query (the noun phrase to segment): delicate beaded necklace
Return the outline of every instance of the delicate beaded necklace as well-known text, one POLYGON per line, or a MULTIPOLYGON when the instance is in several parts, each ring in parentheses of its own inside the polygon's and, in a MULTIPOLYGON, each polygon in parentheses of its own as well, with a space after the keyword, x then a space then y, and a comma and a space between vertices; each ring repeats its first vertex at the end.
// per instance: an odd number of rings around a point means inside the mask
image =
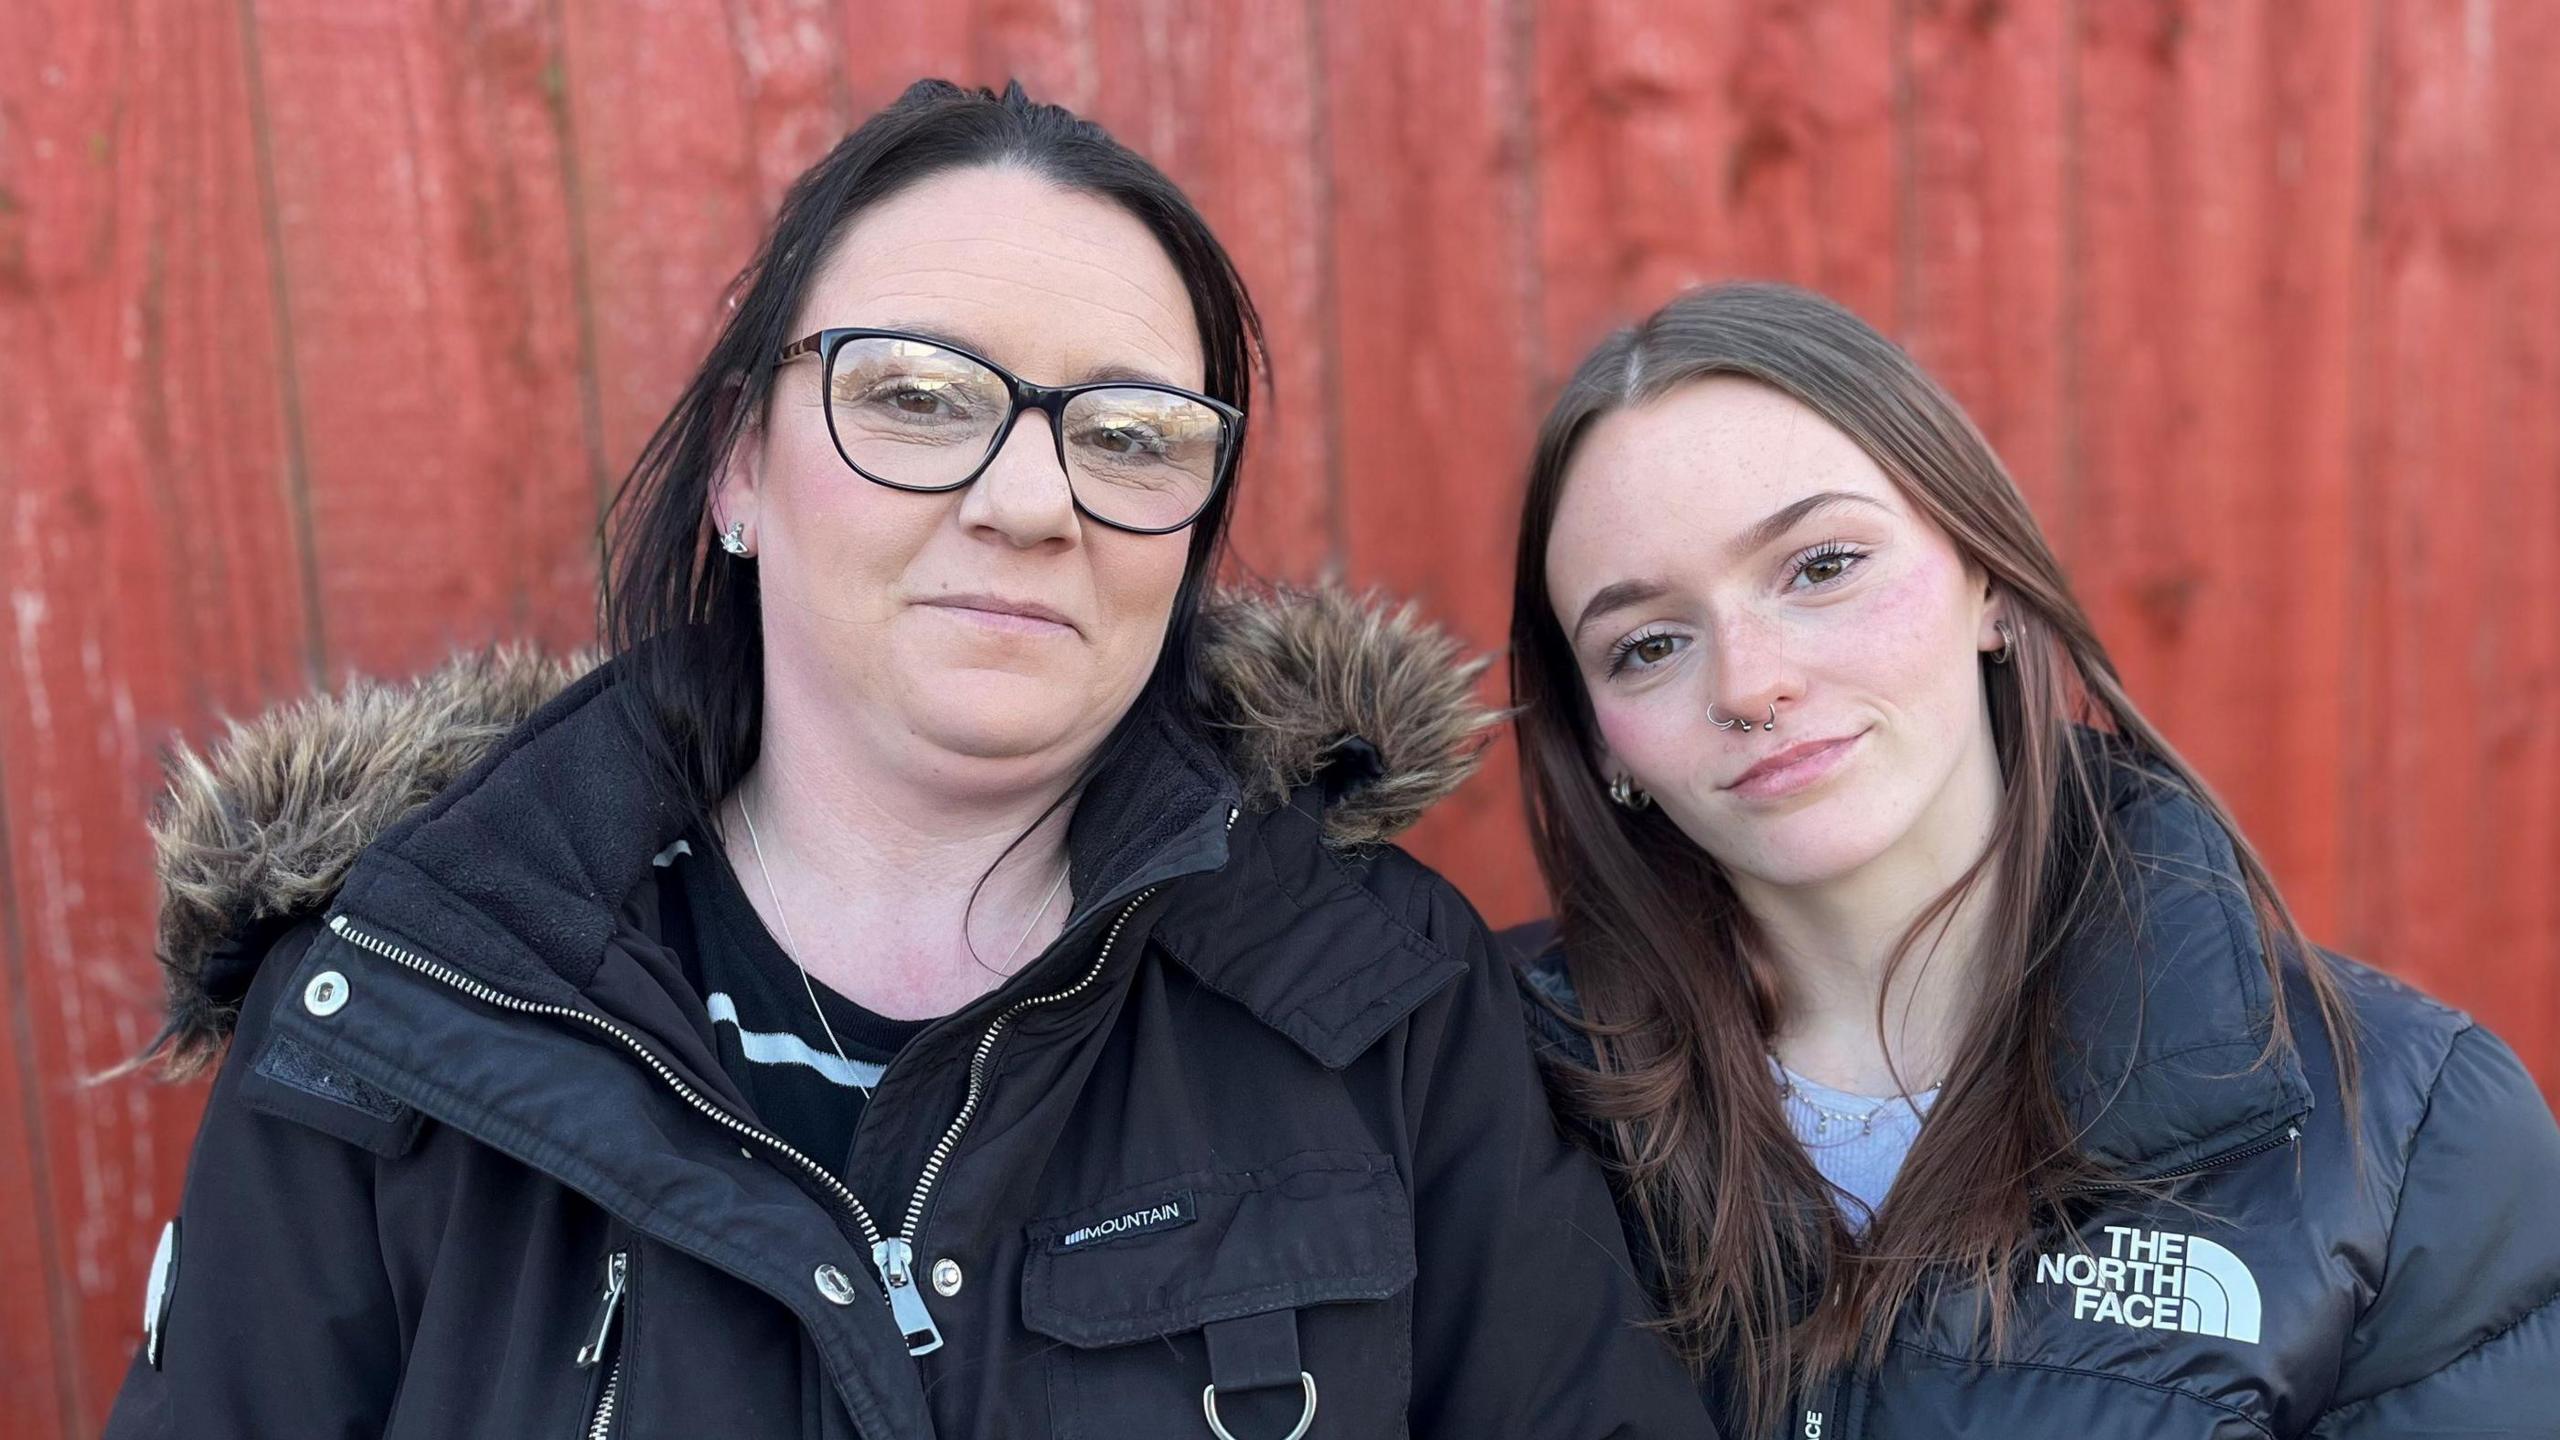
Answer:
POLYGON ((1854 1127, 1859 1138, 1872 1137, 1877 1117, 1892 1107, 1926 1099, 1937 1094, 1945 1086, 1943 1076, 1923 1090, 1911 1095, 1883 1097, 1861 1114, 1832 1110, 1813 1098, 1807 1088, 1815 1083, 1795 1073, 1770 1049, 1767 1053, 1780 1087, 1782 1099, 1798 1102, 1814 1113, 1816 1139, 1828 1139, 1835 1122, 1845 1129, 1854 1127))

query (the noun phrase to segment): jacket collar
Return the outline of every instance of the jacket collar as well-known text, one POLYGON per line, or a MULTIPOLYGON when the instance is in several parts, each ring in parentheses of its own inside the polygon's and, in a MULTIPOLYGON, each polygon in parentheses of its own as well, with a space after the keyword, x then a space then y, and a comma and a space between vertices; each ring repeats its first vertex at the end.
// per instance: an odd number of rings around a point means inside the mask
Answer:
MULTIPOLYGON (((2145 1181, 2179 1171, 2269 1136, 2310 1112, 2314 1095, 2299 1057, 2289 1048, 2265 1060, 2274 1030, 2273 988, 2230 840, 2201 805, 2154 769, 2138 765, 2114 746, 2099 747, 2110 781, 2110 821, 2131 859, 2115 883, 2123 902, 2060 944, 2049 963, 2062 967, 2062 1036, 2054 1074, 2084 1153, 2121 1178, 2145 1181)), ((1580 1012, 1564 949, 1552 921, 1510 931, 1505 943, 1525 964, 1529 984, 1570 1011, 1580 1012)), ((1584 1066, 1597 1063, 1588 1036, 1575 1031, 1551 1033, 1552 1042, 1584 1066)))
POLYGON ((2201 804, 2156 769, 2136 764, 2109 747, 2112 822, 2130 859, 2121 877, 2091 877, 2122 896, 2061 950, 2064 1045, 2056 1063, 2059 1088, 2090 1158, 2127 1179, 2156 1179, 2273 1134, 2311 1110, 2314 1094, 2299 1057, 2290 1047, 2268 1056, 2275 1033, 2275 981, 2263 958, 2264 935, 2248 900, 2231 840, 2201 804))
MULTIPOLYGON (((172 997, 164 1040, 178 1069, 209 1062, 226 1040, 265 941, 292 921, 332 903, 522 997, 566 1003, 594 978, 629 897, 685 822, 644 784, 640 739, 615 691, 619 669, 505 651, 465 656, 407 685, 360 682, 238 725, 210 758, 180 749, 154 826, 162 887, 160 957, 172 997)), ((1205 618, 1207 699, 1194 714, 1138 726, 1081 798, 1068 842, 1081 921, 1154 880, 1224 864, 1230 817, 1318 793, 1314 829, 1323 846, 1357 848, 1391 837, 1470 773, 1493 717, 1472 695, 1480 665, 1412 613, 1332 589, 1223 594, 1205 618)))

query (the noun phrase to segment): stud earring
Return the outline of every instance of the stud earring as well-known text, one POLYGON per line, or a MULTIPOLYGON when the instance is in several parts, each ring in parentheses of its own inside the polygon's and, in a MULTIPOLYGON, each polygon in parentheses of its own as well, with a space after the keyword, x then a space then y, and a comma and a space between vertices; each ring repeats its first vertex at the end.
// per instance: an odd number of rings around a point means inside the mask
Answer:
POLYGON ((724 551, 733 556, 744 557, 749 556, 749 550, 743 538, 745 523, 741 521, 734 521, 719 537, 719 544, 724 551))

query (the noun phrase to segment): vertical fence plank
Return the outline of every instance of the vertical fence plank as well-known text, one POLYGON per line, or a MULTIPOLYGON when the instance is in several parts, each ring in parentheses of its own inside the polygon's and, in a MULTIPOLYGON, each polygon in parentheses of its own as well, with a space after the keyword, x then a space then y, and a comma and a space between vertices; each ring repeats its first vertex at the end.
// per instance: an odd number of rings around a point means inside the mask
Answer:
POLYGON ((1605 330, 1647 312, 1690 284, 1727 277, 1778 278, 1823 291, 1889 332, 1899 323, 1895 7, 1870 0, 1813 0, 1768 5, 1745 0, 1607 0, 1604 5, 1541 4, 1537 21, 1538 281, 1543 298, 1542 332, 1553 369, 1563 370, 1605 330))
POLYGON ((2054 543, 2068 548, 2074 456, 2071 443, 2068 285, 2071 272, 2066 197, 2070 179, 2071 31, 2063 4, 1984 5, 1955 0, 1915 0, 1905 41, 1906 145, 1899 181, 1906 212, 1901 338, 1920 363, 1962 403, 2002 457, 2054 543))
POLYGON ((589 638, 597 483, 582 416, 576 295, 555 105, 560 47, 542 0, 500 0, 452 8, 425 0, 352 7, 325 0, 255 0, 257 57, 274 170, 278 229, 331 667, 405 672, 433 664, 452 646, 526 634, 559 645, 589 638))
POLYGON ((2071 363, 2083 446, 2068 563, 2138 702, 2231 804, 2314 931, 2334 935, 2339 879, 2350 587, 2348 490, 2355 264, 2367 37, 2354 9, 2297 5, 2225 7, 2162 4, 2098 9, 2077 53, 2080 94, 2075 312, 2082 321, 2071 363))
MULTIPOLYGON (((2560 403, 2560 214, 2560 190, 2511 178, 2504 182, 2503 272, 2498 329, 2486 338, 2501 387, 2491 409, 2499 428, 2493 454, 2491 550, 2483 576, 2512 595, 2490 608, 2492 695, 2485 720, 2487 794, 2517 797, 2514 806, 2491 803, 2473 808, 2470 823, 2488 830, 2490 905, 2478 937, 2480 953, 2496 956, 2495 991, 2484 984, 2477 993, 2501 1000, 2492 1022, 2542 1078, 2547 1095, 2560 1097, 2560 403)), ((2560 150, 2560 11, 2530 0, 2508 0, 2495 9, 2491 39, 2497 94, 2498 170, 2509 178, 2535 169, 2560 150)))
POLYGON ((2528 5, 2389 6, 2377 139, 2371 347, 2365 394, 2367 464, 2360 493, 2358 624, 2369 659, 2356 757, 2357 927, 2376 958, 2548 1056, 2554 1009, 2551 951, 2533 952, 2504 885, 2521 884, 2546 916, 2552 871, 2519 875, 2519 864, 2549 853, 2551 718, 2534 700, 2549 700, 2549 594, 2522 602, 2501 583, 2551 554, 2548 388, 2529 388, 2534 357, 2549 361, 2552 314, 2519 315, 2519 300, 2550 296, 2550 217, 2523 176, 2548 155, 2529 146, 2551 133, 2548 26, 2528 5), (2540 795, 2516 787, 2527 776, 2543 781, 2540 795), (2505 55, 2519 41, 2544 48, 2505 55), (2546 612, 2518 622, 2511 610, 2546 612))
POLYGON ((257 167, 253 96, 236 13, 229 7, 143 7, 126 16, 75 3, 11 6, 0 23, 0 495, 6 622, 0 633, 0 815, 8 825, 1 940, 14 1068, 0 1101, 13 1104, 0 1141, 31 1140, 43 1159, 8 1179, 0 1251, 8 1266, 0 1319, 11 1347, 0 1410, 39 1433, 95 1435, 138 1336, 142 1279, 161 1220, 173 1208, 201 1091, 85 1079, 135 1054, 155 1031, 161 1004, 153 954, 151 863, 141 820, 158 787, 158 752, 171 738, 298 688, 310 671, 301 551, 287 485, 291 448, 257 167), (21 1333, 34 1313, 53 1327, 40 1341, 21 1333))
MULTIPOLYGON (((1330 0, 1321 9, 1328 170, 1334 197, 1331 240, 1341 518, 1346 568, 1351 579, 1415 599, 1480 651, 1499 646, 1507 623, 1508 557, 1532 415, 1536 304, 1531 289, 1525 29, 1511 8, 1444 0, 1389 7, 1330 0)), ((1412 847, 1455 879, 1497 921, 1542 913, 1544 902, 1517 833, 1517 778, 1505 753, 1413 832, 1412 847)))

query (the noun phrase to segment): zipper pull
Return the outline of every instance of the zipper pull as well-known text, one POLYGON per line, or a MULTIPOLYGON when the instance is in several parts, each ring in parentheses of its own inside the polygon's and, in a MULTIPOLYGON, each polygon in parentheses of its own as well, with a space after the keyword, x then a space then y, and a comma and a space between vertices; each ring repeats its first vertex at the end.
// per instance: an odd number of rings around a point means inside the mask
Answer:
POLYGON ((944 1342, 918 1289, 913 1271, 913 1246, 905 1239, 887 1239, 874 1244, 872 1254, 876 1269, 880 1273, 893 1316, 902 1332, 911 1356, 925 1355, 939 1349, 944 1342))
POLYGON ((615 1318, 626 1289, 628 1266, 628 1251, 615 1251, 608 1257, 606 1284, 588 1339, 577 1353, 576 1363, 579 1368, 591 1368, 600 1362, 615 1318))

